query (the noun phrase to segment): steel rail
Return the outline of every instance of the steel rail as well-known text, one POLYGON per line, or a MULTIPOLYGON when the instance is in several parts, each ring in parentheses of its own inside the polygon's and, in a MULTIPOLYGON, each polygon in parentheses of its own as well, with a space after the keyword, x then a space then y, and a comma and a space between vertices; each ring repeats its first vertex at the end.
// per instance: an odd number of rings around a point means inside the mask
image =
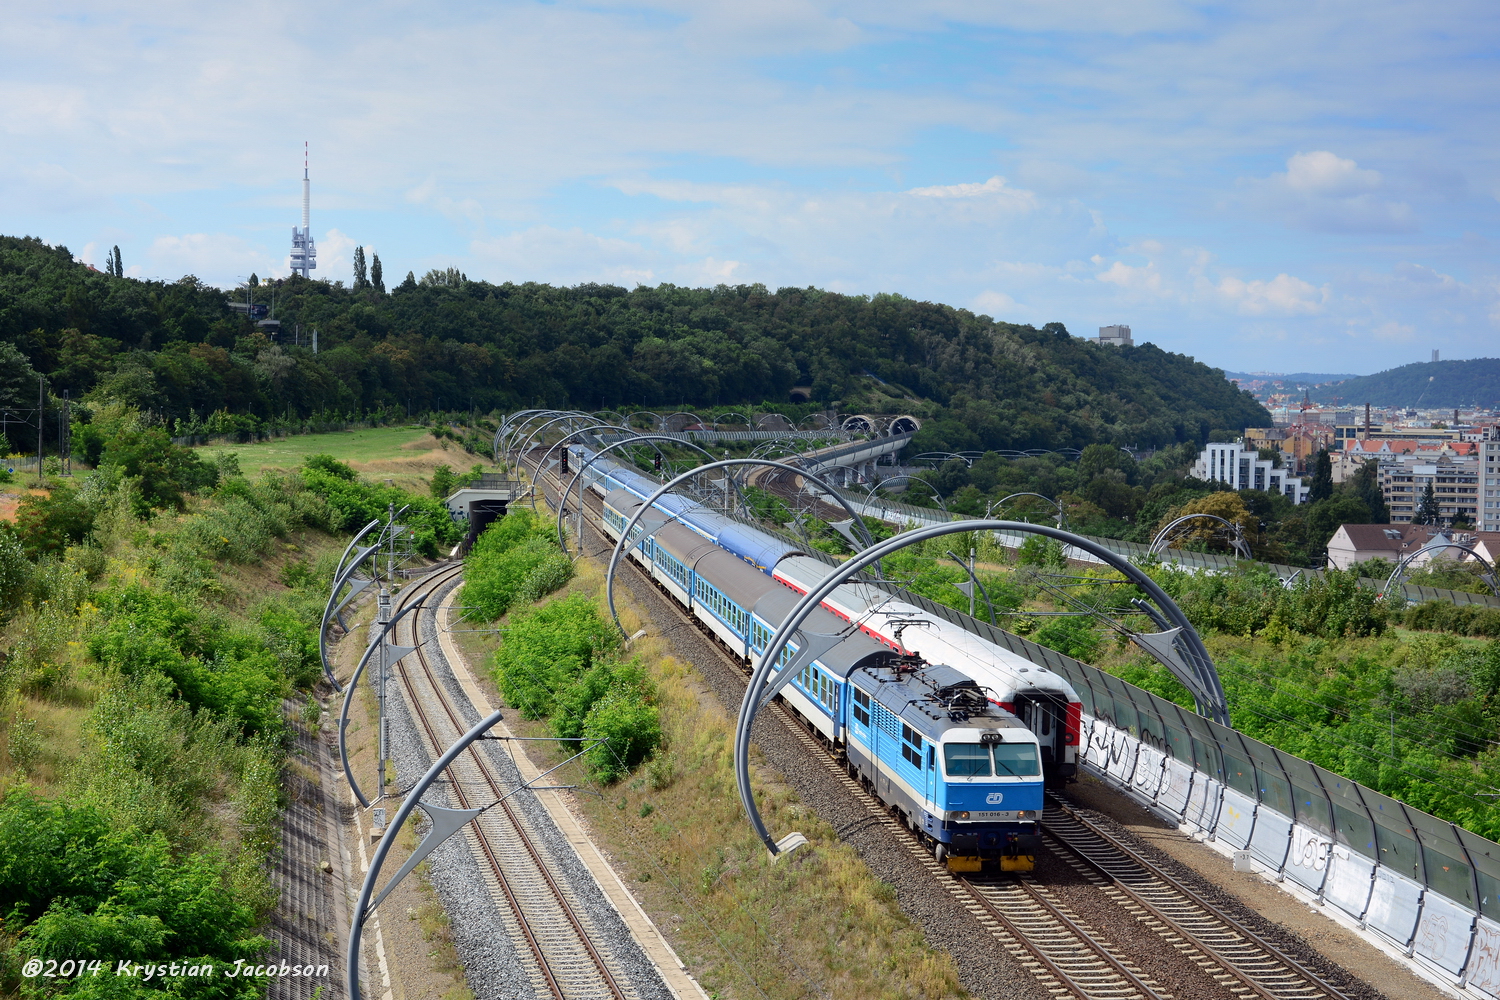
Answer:
MULTIPOLYGON (((499 804, 505 817, 544 884, 555 908, 564 918, 604 986, 615 1000, 627 1000, 625 994, 544 860, 511 803, 503 800, 499 804)), ((558 979, 552 963, 560 956, 547 954, 547 947, 537 939, 529 923, 525 908, 490 839, 481 826, 475 824, 476 837, 486 857, 549 986, 560 1000, 566 1000, 568 994, 558 979)), ((409 626, 422 672, 449 724, 455 731, 462 732, 465 726, 435 672, 420 642, 420 617, 423 606, 411 618, 409 626)), ((407 693, 411 709, 434 747, 440 749, 444 745, 408 670, 399 664, 396 673, 407 693)), ((507 794, 482 755, 470 748, 470 762, 493 794, 499 797, 507 794)), ((459 565, 444 579, 423 580, 432 594, 463 569, 459 565)), ((461 808, 472 808, 460 782, 454 779, 452 788, 461 808)))
MULTIPOLYGON (((1304 964, 1186 885, 1124 842, 1081 815, 1053 793, 1049 793, 1049 804, 1086 832, 1120 855, 1122 860, 1194 906, 1292 973, 1304 979, 1309 987, 1328 997, 1343 998, 1347 995, 1304 964)), ((1222 954, 1223 948, 1205 940, 1202 932, 1184 926, 1180 918, 1167 913, 1098 858, 1069 840, 1046 821, 1044 813, 1043 825, 1050 837, 1105 876, 1118 888, 1208 955, 1252 990, 1269 1000, 1284 1000, 1289 994, 1272 990, 1238 967, 1234 958, 1222 954)))

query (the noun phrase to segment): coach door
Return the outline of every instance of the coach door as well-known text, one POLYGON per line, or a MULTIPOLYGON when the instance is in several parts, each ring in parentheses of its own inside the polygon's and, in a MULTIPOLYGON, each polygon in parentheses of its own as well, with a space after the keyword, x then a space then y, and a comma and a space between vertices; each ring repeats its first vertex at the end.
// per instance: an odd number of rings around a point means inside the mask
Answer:
POLYGON ((1038 739, 1044 774, 1049 784, 1059 777, 1057 769, 1063 758, 1064 740, 1065 705, 1054 701, 1050 696, 1038 692, 1035 697, 1022 694, 1016 696, 1016 714, 1038 739))

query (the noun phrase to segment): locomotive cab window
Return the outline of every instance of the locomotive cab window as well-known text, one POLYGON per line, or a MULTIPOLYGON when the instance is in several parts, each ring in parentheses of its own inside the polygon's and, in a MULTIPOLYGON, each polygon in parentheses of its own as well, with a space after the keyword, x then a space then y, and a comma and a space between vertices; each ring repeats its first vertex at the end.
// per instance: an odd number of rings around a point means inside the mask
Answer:
POLYGON ((1041 773, 1040 763, 1036 744, 1028 743, 1002 743, 992 745, 996 776, 1035 776, 1041 773))
POLYGON ((871 718, 869 709, 870 697, 866 692, 853 688, 853 714, 857 722, 865 726, 869 726, 871 718))
POLYGON ((989 746, 981 744, 951 743, 944 746, 944 760, 946 774, 951 777, 987 777, 991 775, 991 755, 989 746))

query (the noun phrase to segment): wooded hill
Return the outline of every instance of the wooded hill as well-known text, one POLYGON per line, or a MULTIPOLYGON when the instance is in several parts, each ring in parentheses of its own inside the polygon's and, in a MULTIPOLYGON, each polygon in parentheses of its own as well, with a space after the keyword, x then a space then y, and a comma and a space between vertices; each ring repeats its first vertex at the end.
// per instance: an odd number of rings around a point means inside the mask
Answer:
POLYGON ((1311 397, 1318 402, 1331 402, 1337 397, 1345 405, 1358 406, 1368 402, 1375 406, 1441 408, 1476 406, 1490 408, 1500 406, 1500 358, 1482 358, 1464 361, 1443 361, 1412 364, 1345 381, 1313 392, 1311 397))
MULTIPOLYGON (((808 409, 919 414, 928 422, 917 445, 924 449, 1056 448, 1090 443, 1158 447, 1271 422, 1265 409, 1206 365, 1152 346, 1104 347, 1070 336, 1060 323, 1036 329, 898 295, 846 296, 810 288, 769 290, 759 285, 711 288, 517 285, 471 281, 454 269, 408 278, 390 291, 291 277, 274 291, 281 334, 273 339, 229 308, 227 294, 190 277, 168 283, 111 276, 75 262, 68 250, 30 238, 0 237, 0 352, 8 342, 47 378, 51 393, 116 400, 193 424, 218 411, 261 416, 392 410, 501 410, 530 405, 596 409, 777 405, 790 412, 793 389, 805 389, 808 409), (317 328, 320 354, 305 346, 317 328)), ((0 380, 0 406, 24 404, 18 377, 0 380)), ((264 284, 252 292, 254 302, 270 304, 273 290, 264 284)))

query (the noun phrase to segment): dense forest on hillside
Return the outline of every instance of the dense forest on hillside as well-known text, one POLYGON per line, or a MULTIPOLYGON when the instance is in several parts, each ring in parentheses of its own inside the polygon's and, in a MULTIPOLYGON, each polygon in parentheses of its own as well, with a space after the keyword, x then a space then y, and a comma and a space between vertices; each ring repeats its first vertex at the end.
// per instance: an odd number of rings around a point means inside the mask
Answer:
POLYGON ((1313 399, 1319 402, 1332 402, 1337 398, 1347 405, 1361 405, 1366 402, 1376 406, 1439 408, 1478 406, 1486 408, 1500 406, 1500 358, 1481 358, 1464 361, 1443 361, 1411 364, 1366 376, 1351 379, 1312 393, 1313 399))
MULTIPOLYGON (((530 405, 606 408, 785 404, 800 386, 815 407, 834 406, 844 412, 913 412, 929 420, 918 446, 929 449, 1057 448, 1098 442, 1147 448, 1204 440, 1211 432, 1269 423, 1265 410, 1208 366, 1154 347, 1107 348, 1070 336, 1059 323, 1036 329, 896 295, 848 296, 808 288, 771 291, 759 285, 711 288, 517 285, 471 281, 455 270, 408 278, 390 291, 295 278, 251 290, 255 303, 273 304, 282 334, 272 338, 228 306, 226 294, 191 277, 168 283, 111 276, 75 262, 68 251, 31 238, 0 237, 0 352, 12 345, 57 395, 111 399, 174 420, 197 423, 218 411, 264 417, 394 410, 501 410, 530 405), (318 330, 320 354, 305 346, 318 330)), ((0 390, 0 405, 19 406, 36 396, 12 352, 0 390)))

